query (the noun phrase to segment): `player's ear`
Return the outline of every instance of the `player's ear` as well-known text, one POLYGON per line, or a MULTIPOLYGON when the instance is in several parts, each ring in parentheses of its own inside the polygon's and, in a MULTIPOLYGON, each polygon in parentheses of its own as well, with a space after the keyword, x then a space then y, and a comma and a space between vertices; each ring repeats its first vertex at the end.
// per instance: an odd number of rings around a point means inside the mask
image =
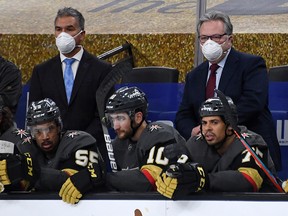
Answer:
POLYGON ((135 113, 135 118, 134 118, 136 123, 138 124, 142 121, 143 117, 143 113, 142 112, 139 112, 135 113))
POLYGON ((228 135, 232 135, 234 133, 233 128, 229 125, 227 128, 227 133, 228 135))

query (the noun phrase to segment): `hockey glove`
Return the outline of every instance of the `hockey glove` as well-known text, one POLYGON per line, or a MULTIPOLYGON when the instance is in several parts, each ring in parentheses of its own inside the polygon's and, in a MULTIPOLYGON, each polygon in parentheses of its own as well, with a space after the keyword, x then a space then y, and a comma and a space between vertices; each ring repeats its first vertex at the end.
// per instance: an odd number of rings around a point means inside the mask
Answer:
POLYGON ((5 189, 4 185, 1 183, 1 180, 0 183, 0 193, 2 193, 5 189))
POLYGON ((34 162, 31 157, 32 156, 28 153, 24 153, 23 155, 19 155, 7 154, 5 156, 1 156, 2 160, 0 162, 0 182, 2 182, 4 186, 5 185, 9 185, 18 182, 23 179, 27 180, 32 183, 33 183, 37 180, 39 171, 37 165, 37 163, 34 164, 34 162))
POLYGON ((170 164, 175 163, 180 159, 181 161, 181 156, 186 155, 187 158, 189 154, 189 153, 186 147, 181 143, 172 143, 174 144, 167 145, 164 149, 163 153, 165 157, 169 159, 170 164))
POLYGON ((283 182, 282 184, 282 188, 286 194, 287 192, 288 194, 288 180, 287 180, 283 182))
POLYGON ((196 163, 189 163, 184 164, 180 163, 169 165, 167 170, 162 173, 157 179, 156 184, 158 192, 165 196, 169 198, 176 199, 180 196, 184 196, 194 192, 200 191, 208 186, 208 176, 202 166, 196 163))
POLYGON ((59 194, 63 201, 72 204, 77 204, 82 196, 88 191, 95 187, 99 186, 99 185, 103 184, 103 174, 101 170, 99 165, 96 163, 92 163, 94 164, 90 164, 87 168, 80 171, 68 178, 61 188, 59 194))

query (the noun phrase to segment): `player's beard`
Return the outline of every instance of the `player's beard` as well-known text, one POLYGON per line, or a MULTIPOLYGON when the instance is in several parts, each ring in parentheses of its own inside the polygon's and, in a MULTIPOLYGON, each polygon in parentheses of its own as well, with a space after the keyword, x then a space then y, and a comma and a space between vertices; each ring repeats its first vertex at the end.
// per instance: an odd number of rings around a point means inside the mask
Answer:
POLYGON ((129 130, 118 130, 116 131, 117 137, 121 140, 125 140, 131 138, 133 134, 133 131, 131 127, 129 130))
POLYGON ((219 140, 215 134, 211 132, 207 132, 204 136, 205 136, 205 139, 207 143, 209 146, 213 146, 216 150, 217 149, 222 146, 226 139, 226 136, 223 138, 219 140))

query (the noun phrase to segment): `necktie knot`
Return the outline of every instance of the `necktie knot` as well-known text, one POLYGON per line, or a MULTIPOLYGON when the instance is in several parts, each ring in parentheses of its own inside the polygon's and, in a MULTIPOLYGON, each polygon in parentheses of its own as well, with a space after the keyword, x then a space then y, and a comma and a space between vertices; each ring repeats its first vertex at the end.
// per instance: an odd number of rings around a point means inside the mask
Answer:
POLYGON ((74 63, 76 59, 72 58, 66 58, 64 61, 67 67, 69 65, 70 66, 74 63))
POLYGON ((214 63, 215 64, 213 64, 210 66, 211 74, 213 73, 214 75, 219 67, 219 65, 214 63))

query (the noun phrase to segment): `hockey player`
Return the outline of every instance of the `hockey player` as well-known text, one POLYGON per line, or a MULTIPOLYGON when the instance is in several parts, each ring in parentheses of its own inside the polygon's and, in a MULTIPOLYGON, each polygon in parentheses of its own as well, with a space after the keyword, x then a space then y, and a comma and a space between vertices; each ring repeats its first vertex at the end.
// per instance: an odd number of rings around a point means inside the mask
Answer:
POLYGON ((166 124, 157 122, 148 123, 146 120, 148 103, 145 93, 136 87, 122 87, 115 92, 108 100, 106 104, 106 118, 115 131, 117 136, 112 143, 116 164, 117 164, 118 172, 108 173, 106 181, 108 186, 114 190, 121 191, 127 191, 142 192, 155 190, 155 181, 158 175, 162 172, 162 168, 168 164, 168 159, 163 156, 163 150, 166 145, 173 144, 176 146, 185 145, 185 139, 172 127, 166 124))
MULTIPOLYGON (((0 100, 0 193, 4 191, 3 181, 5 182, 1 173, 1 169, 2 159, 6 157, 8 153, 9 154, 16 154, 19 152, 16 146, 18 145, 16 145, 19 141, 20 143, 27 139, 31 138, 29 134, 23 130, 15 127, 13 118, 13 114, 9 107, 4 104, 4 100, 0 100)), ((17 186, 13 185, 14 190, 18 189, 21 190, 23 189, 21 184, 17 184, 17 186)), ((9 191, 12 187, 11 186, 7 186, 6 188, 5 186, 5 192, 9 191)))
POLYGON ((85 132, 81 131, 71 131, 61 132, 62 127, 62 123, 59 109, 52 100, 47 98, 43 100, 32 102, 28 109, 27 116, 27 130, 31 133, 32 139, 27 139, 24 143, 17 145, 21 155, 11 155, 1 161, 0 168, 0 173, 2 173, 2 179, 6 179, 5 184, 22 180, 26 180, 30 184, 30 188, 40 191, 60 191, 59 194, 63 201, 73 204, 77 203, 84 193, 96 186, 102 185, 104 172, 103 160, 97 148, 96 141, 92 136, 85 132))
MULTIPOLYGON (((180 195, 184 195, 200 191, 203 189, 207 191, 220 192, 251 192, 266 191, 275 192, 277 191, 274 186, 269 180, 259 165, 254 159, 249 152, 237 137, 225 114, 226 110, 218 97, 214 97, 206 100, 200 108, 201 126, 201 134, 188 140, 187 145, 192 161, 197 163, 188 162, 184 164, 178 163, 172 165, 158 178, 156 183, 158 191, 165 196, 171 198, 176 198, 180 195)), ((275 168, 268 151, 267 145, 261 136, 248 130, 244 126, 239 126, 241 130, 242 135, 252 148, 261 160, 271 171, 275 172, 275 168)), ((233 121, 237 123, 237 110, 231 98, 227 99, 232 112, 233 121)))
POLYGON ((9 153, 14 154, 12 153, 17 153, 17 149, 16 145, 20 140, 20 142, 28 138, 29 140, 30 136, 29 133, 28 133, 21 129, 16 128, 14 123, 13 114, 11 110, 8 106, 5 105, 3 100, 0 100, 0 154, 4 154, 9 153))

